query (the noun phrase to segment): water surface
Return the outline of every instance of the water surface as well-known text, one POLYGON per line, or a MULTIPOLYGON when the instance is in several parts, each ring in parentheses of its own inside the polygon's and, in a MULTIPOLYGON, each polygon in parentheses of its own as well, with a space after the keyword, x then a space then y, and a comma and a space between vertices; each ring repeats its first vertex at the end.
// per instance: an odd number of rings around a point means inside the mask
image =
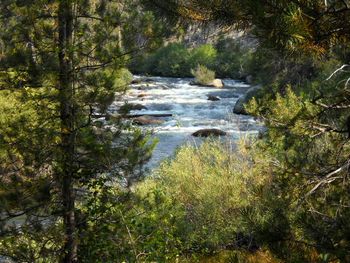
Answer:
MULTIPOLYGON (((149 129, 153 131, 155 136, 159 141, 149 165, 152 167, 156 166, 162 160, 172 155, 177 147, 187 142, 194 143, 200 143, 201 139, 194 138, 191 134, 201 129, 210 128, 216 128, 227 132, 226 140, 236 140, 241 136, 246 134, 257 133, 260 125, 250 116, 237 115, 232 113, 233 107, 240 96, 243 96, 250 86, 242 82, 224 78, 225 88, 202 87, 188 84, 194 79, 186 78, 174 78, 152 77, 139 84, 133 84, 131 88, 123 98, 124 101, 117 101, 113 103, 110 109, 113 112, 117 111, 121 105, 125 102, 144 105, 147 109, 139 110, 129 112, 132 114, 172 114, 172 117, 159 118, 165 122, 158 125, 143 126, 144 129, 149 129), (218 96, 220 101, 208 101, 208 95, 218 96)), ((145 78, 136 75, 136 79, 145 78)))

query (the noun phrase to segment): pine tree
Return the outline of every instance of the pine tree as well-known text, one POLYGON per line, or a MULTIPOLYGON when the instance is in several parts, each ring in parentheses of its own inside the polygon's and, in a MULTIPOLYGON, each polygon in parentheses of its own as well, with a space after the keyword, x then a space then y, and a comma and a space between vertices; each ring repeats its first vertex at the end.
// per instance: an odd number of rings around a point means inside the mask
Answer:
POLYGON ((79 229, 83 227, 89 215, 84 215, 81 207, 86 205, 96 191, 96 187, 101 184, 107 188, 115 183, 128 185, 142 175, 142 166, 149 158, 152 145, 146 143, 147 139, 143 133, 136 131, 119 121, 106 125, 105 121, 96 119, 106 111, 118 92, 123 92, 131 79, 131 74, 124 68, 130 56, 141 47, 136 38, 144 34, 143 29, 152 29, 152 21, 145 22, 142 18, 136 19, 140 8, 137 1, 111 1, 59 0, 55 1, 41 0, 37 1, 25 0, 14 1, 6 0, 0 3, 1 12, 0 23, 2 30, 0 34, 0 99, 2 103, 0 117, 0 218, 1 222, 0 255, 8 255, 17 260, 33 262, 42 259, 54 262, 77 262, 79 258, 79 229))

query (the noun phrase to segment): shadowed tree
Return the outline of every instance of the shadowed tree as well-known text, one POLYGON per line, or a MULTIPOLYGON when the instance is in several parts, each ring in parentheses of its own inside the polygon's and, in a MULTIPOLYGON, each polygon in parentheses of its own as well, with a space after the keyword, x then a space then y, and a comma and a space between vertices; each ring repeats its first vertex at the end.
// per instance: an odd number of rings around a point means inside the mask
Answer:
POLYGON ((29 0, 9 1, 5 0, 0 3, 1 14, 0 19, 0 73, 0 217, 1 225, 0 254, 10 256, 16 260, 33 262, 44 259, 53 262, 79 262, 79 229, 83 227, 89 215, 84 214, 81 209, 96 191, 97 185, 107 188, 115 184, 127 186, 142 176, 142 166, 149 158, 152 145, 146 143, 148 137, 119 121, 108 124, 96 118, 105 112, 117 93, 121 94, 131 81, 132 76, 124 67, 130 56, 143 47, 154 44, 149 40, 156 29, 152 20, 139 15, 140 7, 137 1, 102 1, 69 0, 51 1, 45 0, 33 1, 29 0))

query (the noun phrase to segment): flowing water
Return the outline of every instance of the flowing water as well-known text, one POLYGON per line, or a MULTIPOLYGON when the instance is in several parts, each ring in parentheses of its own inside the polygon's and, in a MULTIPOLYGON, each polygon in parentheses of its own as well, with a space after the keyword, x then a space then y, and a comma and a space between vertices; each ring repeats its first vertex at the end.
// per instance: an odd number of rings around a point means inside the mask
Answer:
MULTIPOLYGON (((145 128, 153 131, 155 136, 159 141, 149 164, 150 167, 155 167, 162 160, 172 155, 177 147, 186 143, 197 143, 202 140, 192 136, 193 133, 201 129, 210 128, 216 128, 227 132, 227 140, 236 140, 244 134, 257 133, 259 129, 259 124, 250 116, 237 115, 232 113, 233 107, 240 96, 243 96, 250 86, 244 83, 230 79, 224 79, 225 87, 223 88, 204 87, 188 84, 194 79, 186 78, 174 78, 152 77, 138 84, 133 84, 130 89, 124 97, 124 101, 114 102, 110 109, 112 113, 117 111, 124 102, 143 105, 146 109, 131 111, 130 114, 172 114, 171 117, 156 118, 165 121, 161 124, 142 126, 145 128), (212 101, 208 100, 208 95, 216 96, 221 99, 217 101, 212 101)), ((142 79, 139 75, 135 79, 142 79)))

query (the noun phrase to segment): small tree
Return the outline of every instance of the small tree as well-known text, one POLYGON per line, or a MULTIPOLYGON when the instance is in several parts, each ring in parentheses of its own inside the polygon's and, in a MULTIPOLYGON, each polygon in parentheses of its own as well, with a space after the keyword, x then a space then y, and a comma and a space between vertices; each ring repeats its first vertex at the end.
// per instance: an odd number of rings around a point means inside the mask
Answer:
POLYGON ((195 78, 195 83, 202 85, 208 85, 214 81, 215 77, 215 72, 210 70, 206 67, 202 65, 198 65, 196 69, 192 69, 191 72, 192 74, 195 78))

